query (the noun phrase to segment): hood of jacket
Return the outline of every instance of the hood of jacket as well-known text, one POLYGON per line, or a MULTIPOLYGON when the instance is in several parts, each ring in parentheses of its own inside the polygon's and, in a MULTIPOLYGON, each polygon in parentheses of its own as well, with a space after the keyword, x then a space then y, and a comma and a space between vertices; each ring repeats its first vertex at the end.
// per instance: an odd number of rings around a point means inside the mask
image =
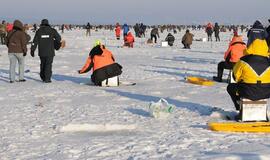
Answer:
POLYGON ((127 36, 132 36, 132 33, 129 31, 127 34, 127 36))
POLYGON ((243 36, 234 36, 231 41, 231 44, 238 43, 238 42, 243 43, 244 43, 242 37, 243 36))
POLYGON ((43 19, 41 22, 41 26, 49 26, 49 21, 47 19, 43 19))
POLYGON ((249 30, 248 35, 248 39, 247 48, 245 52, 244 51, 245 55, 252 55, 250 54, 257 55, 267 57, 269 56, 268 50, 268 46, 266 40, 266 39, 268 36, 266 31, 260 21, 256 20, 251 29, 249 30))
POLYGON ((264 28, 260 21, 256 20, 253 25, 252 28, 257 29, 264 29, 264 28))
POLYGON ((21 21, 17 20, 15 20, 13 24, 13 28, 16 29, 23 30, 23 25, 21 21))
POLYGON ((253 27, 249 30, 247 36, 248 34, 248 39, 247 46, 248 48, 251 44, 252 45, 253 42, 258 39, 263 41, 267 39, 268 35, 266 31, 260 21, 257 20, 253 25, 253 27))

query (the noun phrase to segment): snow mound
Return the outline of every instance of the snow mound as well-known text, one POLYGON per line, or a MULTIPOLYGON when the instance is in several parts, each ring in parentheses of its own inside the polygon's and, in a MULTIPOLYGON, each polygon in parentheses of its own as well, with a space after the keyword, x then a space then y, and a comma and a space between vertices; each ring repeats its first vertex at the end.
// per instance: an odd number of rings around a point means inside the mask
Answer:
POLYGON ((112 124, 69 124, 65 126, 63 126, 60 130, 60 132, 105 132, 120 131, 124 131, 135 130, 137 128, 136 125, 130 125, 112 124))

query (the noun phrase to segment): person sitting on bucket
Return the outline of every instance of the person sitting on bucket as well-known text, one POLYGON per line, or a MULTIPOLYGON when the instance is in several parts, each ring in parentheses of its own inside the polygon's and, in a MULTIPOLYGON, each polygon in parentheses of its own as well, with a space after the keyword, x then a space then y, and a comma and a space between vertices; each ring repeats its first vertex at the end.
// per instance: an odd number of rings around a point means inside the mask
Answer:
POLYGON ((226 51, 224 55, 224 60, 226 61, 221 61, 218 65, 217 71, 218 69, 217 78, 215 75, 212 79, 218 82, 222 82, 222 77, 224 69, 232 69, 236 62, 240 61, 239 60, 243 55, 244 50, 246 49, 246 45, 243 41, 241 36, 238 36, 237 32, 235 32, 233 37, 229 45, 229 47, 227 51, 226 51))
POLYGON ((270 96, 270 65, 268 48, 266 40, 266 32, 262 25, 259 21, 256 21, 253 26, 248 33, 248 39, 247 48, 244 52, 244 56, 236 63, 233 69, 233 75, 235 79, 236 83, 232 83, 227 86, 227 90, 235 106, 236 110, 240 110, 240 106, 237 102, 242 98, 246 98, 254 101, 269 98, 270 96))
POLYGON ((126 46, 130 48, 133 48, 133 43, 135 42, 134 37, 130 31, 127 33, 127 36, 125 36, 124 41, 124 46, 126 46))
POLYGON ((89 71, 93 68, 93 72, 91 76, 91 79, 94 84, 97 85, 101 86, 101 82, 109 78, 116 77, 114 76, 119 76, 122 72, 122 66, 115 62, 115 59, 112 53, 107 49, 106 49, 104 45, 102 45, 100 41, 96 41, 94 46, 90 52, 86 62, 82 69, 77 72, 80 74, 86 73, 89 71))

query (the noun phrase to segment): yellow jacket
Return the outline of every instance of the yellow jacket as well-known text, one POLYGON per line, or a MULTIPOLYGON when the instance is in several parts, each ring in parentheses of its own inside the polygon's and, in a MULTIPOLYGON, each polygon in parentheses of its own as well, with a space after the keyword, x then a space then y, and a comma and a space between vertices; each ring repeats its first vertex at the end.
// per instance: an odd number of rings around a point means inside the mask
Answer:
POLYGON ((266 40, 263 40, 257 39, 252 42, 244 52, 245 56, 240 59, 236 64, 233 69, 233 71, 236 82, 246 83, 248 84, 265 83, 270 83, 270 66, 269 59, 268 61, 269 55, 268 48, 266 40))

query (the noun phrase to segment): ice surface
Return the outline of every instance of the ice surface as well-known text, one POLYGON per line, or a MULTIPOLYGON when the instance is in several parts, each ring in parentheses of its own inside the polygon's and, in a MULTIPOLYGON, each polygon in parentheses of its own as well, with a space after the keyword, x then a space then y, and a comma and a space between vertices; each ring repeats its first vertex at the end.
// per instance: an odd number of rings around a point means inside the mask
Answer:
MULTIPOLYGON (((148 159, 237 159, 241 160, 245 159, 268 159, 270 155, 269 134, 239 134, 213 132, 207 129, 207 122, 212 120, 211 114, 218 108, 228 111, 234 111, 234 107, 226 91, 227 83, 218 83, 210 87, 190 84, 185 82, 184 77, 189 75, 210 78, 216 74, 217 65, 222 59, 232 33, 221 33, 221 42, 204 42, 194 41, 190 50, 182 49, 181 41, 184 31, 174 35, 176 39, 174 47, 161 48, 157 45, 148 45, 144 43, 150 35, 148 30, 146 38, 136 39, 134 48, 119 48, 124 42, 115 40, 114 33, 109 31, 101 30, 97 32, 92 32, 92 37, 85 37, 85 30, 66 31, 62 36, 66 41, 66 48, 57 52, 54 61, 52 83, 46 85, 39 80, 39 57, 32 58, 28 53, 26 59, 25 74, 26 82, 9 84, 9 61, 6 46, 0 46, 0 151, 0 160, 18 159, 25 160, 54 160, 115 159, 119 160, 148 159), (106 43, 107 48, 113 52, 116 59, 123 67, 123 73, 119 80, 134 82, 138 83, 134 86, 122 86, 111 88, 96 87, 90 84, 90 73, 83 75, 78 75, 76 71, 82 67, 96 38, 106 43), (163 120, 152 118, 148 111, 148 106, 151 101, 157 102, 161 97, 177 107, 169 118, 163 120), (80 126, 86 124, 93 129, 89 132, 62 132, 58 129, 75 123, 80 126), (131 126, 132 130, 126 130, 131 126)), ((197 39, 206 37, 205 31, 191 31, 197 39)), ((167 31, 161 35, 159 42, 165 39, 167 31)), ((224 80, 229 72, 224 71, 224 80)), ((246 32, 244 36, 246 42, 246 32)))

